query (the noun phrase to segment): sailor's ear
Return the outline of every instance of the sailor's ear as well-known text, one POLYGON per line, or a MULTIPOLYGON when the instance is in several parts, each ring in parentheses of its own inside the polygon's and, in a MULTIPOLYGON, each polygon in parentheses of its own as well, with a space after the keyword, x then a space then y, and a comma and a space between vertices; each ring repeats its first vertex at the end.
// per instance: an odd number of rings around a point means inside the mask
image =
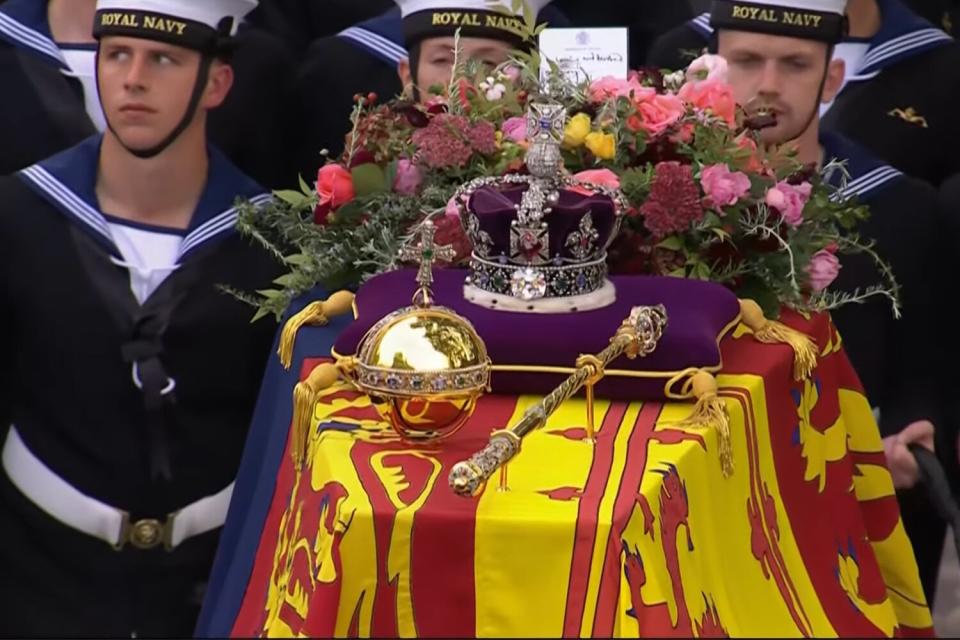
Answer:
POLYGON ((828 64, 821 101, 826 104, 834 100, 842 87, 845 74, 845 62, 841 59, 833 59, 828 64))

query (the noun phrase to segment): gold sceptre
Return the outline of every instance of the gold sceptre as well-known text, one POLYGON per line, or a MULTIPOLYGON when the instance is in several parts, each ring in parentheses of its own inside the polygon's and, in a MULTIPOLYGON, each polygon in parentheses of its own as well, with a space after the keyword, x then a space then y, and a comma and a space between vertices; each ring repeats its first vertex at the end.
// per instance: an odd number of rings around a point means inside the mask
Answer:
POLYGON ((593 384, 602 378, 604 369, 614 360, 624 354, 631 359, 648 356, 656 349, 667 323, 666 309, 661 305, 633 307, 629 317, 622 324, 606 348, 594 356, 580 357, 575 372, 542 400, 528 409, 518 423, 512 428, 494 432, 487 446, 468 460, 456 463, 449 476, 449 486, 460 496, 474 496, 481 492, 487 480, 518 453, 523 437, 542 426, 561 404, 577 393, 584 385, 593 384))

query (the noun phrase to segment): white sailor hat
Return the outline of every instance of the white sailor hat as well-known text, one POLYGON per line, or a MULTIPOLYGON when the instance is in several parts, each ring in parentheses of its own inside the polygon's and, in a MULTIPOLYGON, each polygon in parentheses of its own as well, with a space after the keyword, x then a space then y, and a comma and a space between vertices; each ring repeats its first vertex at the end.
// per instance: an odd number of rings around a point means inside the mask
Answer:
MULTIPOLYGON (((485 37, 519 44, 522 39, 523 11, 521 2, 519 10, 514 10, 514 2, 510 0, 394 0, 401 8, 404 40, 408 48, 423 39, 431 37, 452 36, 459 30, 462 37, 485 37)), ((536 14, 552 0, 524 0, 527 6, 536 14)))
POLYGON ((714 0, 711 11, 711 24, 714 29, 749 31, 837 43, 847 34, 847 20, 845 14, 847 0, 751 0, 747 2, 732 0, 714 0))
POLYGON ((245 16, 257 6, 259 0, 98 0, 94 28, 95 37, 114 35, 151 39, 203 51, 215 51, 224 45, 226 39, 236 34, 237 28, 245 16))

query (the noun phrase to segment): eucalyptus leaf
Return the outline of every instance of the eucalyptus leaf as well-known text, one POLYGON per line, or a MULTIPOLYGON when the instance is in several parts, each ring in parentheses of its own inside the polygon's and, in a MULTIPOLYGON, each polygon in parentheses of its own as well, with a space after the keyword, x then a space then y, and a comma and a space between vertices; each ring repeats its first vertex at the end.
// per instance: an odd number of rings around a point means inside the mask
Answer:
POLYGON ((308 201, 308 197, 303 193, 293 190, 280 190, 273 192, 275 196, 294 207, 298 208, 303 206, 308 201))
POLYGON ((273 281, 274 284, 286 288, 293 287, 299 282, 300 278, 299 274, 295 273, 288 273, 280 276, 273 281))
POLYGON ((284 263, 298 267, 307 267, 312 265, 315 261, 314 257, 301 253, 286 256, 282 259, 284 263))
POLYGON ((684 247, 683 239, 678 236, 670 236, 660 241, 656 246, 659 248, 675 251, 681 251, 684 247))
POLYGON ((301 190, 305 196, 312 196, 315 191, 304 179, 302 175, 298 175, 299 185, 301 190))

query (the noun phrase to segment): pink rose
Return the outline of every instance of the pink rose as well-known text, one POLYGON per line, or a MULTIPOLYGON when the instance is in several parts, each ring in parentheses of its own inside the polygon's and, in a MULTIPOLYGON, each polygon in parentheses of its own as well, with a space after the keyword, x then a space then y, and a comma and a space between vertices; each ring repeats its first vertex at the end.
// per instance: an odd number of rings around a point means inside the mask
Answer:
POLYGON ((645 100, 656 94, 655 89, 642 86, 636 78, 625 80, 610 76, 606 76, 590 83, 589 95, 591 102, 602 102, 610 98, 619 97, 632 97, 636 101, 645 100))
POLYGON ((731 127, 735 126, 736 104, 731 86, 716 80, 708 80, 700 82, 688 82, 682 86, 678 94, 679 98, 701 111, 711 112, 715 116, 725 121, 731 127))
POLYGON ((681 119, 686 111, 685 105, 677 96, 666 94, 662 95, 655 95, 637 105, 637 109, 640 119, 640 127, 652 136, 657 136, 681 119))
MULTIPOLYGON (((619 189, 620 185, 620 180, 618 175, 609 169, 604 168, 600 169, 585 170, 573 175, 574 179, 578 181, 595 185, 608 187, 612 189, 619 189)), ((585 195, 592 195, 592 192, 585 188, 577 186, 574 186, 569 188, 575 192, 585 195)))
POLYGON ((707 54, 701 56, 692 62, 688 67, 685 73, 686 80, 692 82, 711 81, 715 80, 721 83, 727 83, 728 79, 728 65, 725 58, 718 55, 707 54))
POLYGON ((702 187, 711 206, 716 208, 735 205, 743 196, 749 192, 751 185, 750 179, 742 172, 732 172, 725 164, 714 164, 703 169, 700 180, 702 187))
POLYGON ((521 70, 516 65, 511 64, 504 67, 502 71, 505 76, 512 82, 514 83, 518 82, 521 76, 521 70))
POLYGON ((504 122, 502 126, 502 131, 505 137, 515 142, 524 142, 527 138, 527 126, 526 119, 522 117, 511 117, 504 122))
POLYGON ((814 292, 820 292, 827 288, 838 276, 841 266, 839 260, 835 254, 827 250, 820 250, 812 256, 810 263, 806 269, 810 278, 810 286, 814 292))
POLYGON ((783 181, 781 181, 767 192, 765 199, 766 204, 779 212, 786 223, 794 227, 799 226, 803 220, 803 210, 811 194, 812 188, 811 184, 807 182, 795 186, 783 181))
POLYGON ((395 180, 394 178, 393 191, 399 194, 404 195, 411 196, 416 194, 422 182, 423 176, 418 166, 408 159, 403 158, 398 161, 395 180))
POLYGON ((691 143, 693 141, 695 132, 695 127, 693 123, 683 123, 672 139, 676 142, 687 144, 691 143))

